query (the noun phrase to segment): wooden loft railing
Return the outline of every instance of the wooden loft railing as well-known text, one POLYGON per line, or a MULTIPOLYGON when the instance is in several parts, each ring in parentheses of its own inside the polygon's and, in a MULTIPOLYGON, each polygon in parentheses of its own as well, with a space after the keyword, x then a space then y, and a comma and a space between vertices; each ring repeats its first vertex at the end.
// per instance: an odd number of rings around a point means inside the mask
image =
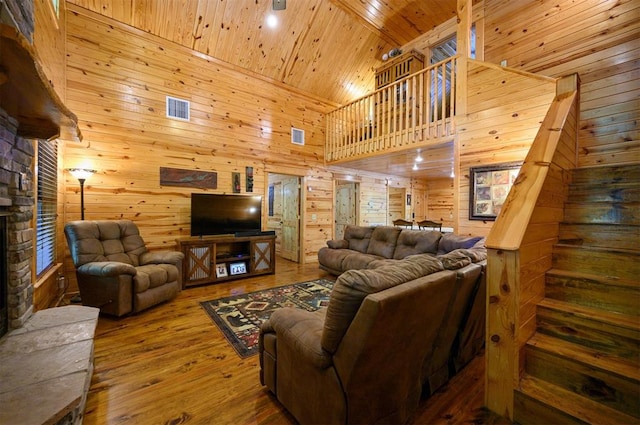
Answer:
POLYGON ((487 280, 487 320, 485 405, 491 410, 513 420, 514 390, 518 383, 523 361, 520 355, 526 341, 532 336, 536 329, 535 305, 544 297, 545 274, 552 264, 552 247, 557 242, 571 171, 577 165, 578 97, 579 81, 577 74, 558 80, 556 88, 556 96, 550 107, 502 209, 486 240, 488 251, 487 280))
POLYGON ((353 159, 360 156, 402 150, 417 144, 424 145, 426 141, 453 137, 454 131, 456 68, 458 57, 454 56, 382 88, 364 97, 331 112, 327 117, 327 135, 325 151, 327 162, 336 162, 353 159))

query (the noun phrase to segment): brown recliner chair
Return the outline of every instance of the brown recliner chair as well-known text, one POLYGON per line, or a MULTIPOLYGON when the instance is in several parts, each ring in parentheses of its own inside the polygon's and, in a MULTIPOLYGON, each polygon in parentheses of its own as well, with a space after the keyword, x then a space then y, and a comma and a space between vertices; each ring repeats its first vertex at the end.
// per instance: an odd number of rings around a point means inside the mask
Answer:
POLYGON ((446 318, 447 305, 455 293, 456 271, 444 270, 440 261, 423 256, 398 261, 396 265, 370 270, 351 270, 342 274, 335 283, 327 310, 311 312, 293 308, 277 309, 261 327, 260 342, 260 380, 301 424, 385 424, 406 422, 417 408, 421 395, 423 380, 422 374, 423 364, 433 356, 434 344, 439 330, 446 318))
POLYGON ((138 312, 174 297, 180 292, 181 288, 183 254, 179 252, 152 252, 148 251, 136 225, 130 220, 101 220, 97 221, 74 221, 66 224, 64 230, 76 273, 82 304, 100 308, 101 312, 117 316, 138 312))

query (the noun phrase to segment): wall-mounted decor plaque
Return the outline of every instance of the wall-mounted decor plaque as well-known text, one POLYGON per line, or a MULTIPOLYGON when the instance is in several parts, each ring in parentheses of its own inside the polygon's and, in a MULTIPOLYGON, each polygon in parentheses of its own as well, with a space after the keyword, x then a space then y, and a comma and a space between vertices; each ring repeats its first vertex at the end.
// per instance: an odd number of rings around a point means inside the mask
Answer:
POLYGON ((164 167, 160 167, 160 185, 165 186, 175 186, 213 189, 217 189, 217 173, 208 171, 194 170, 180 169, 164 167))

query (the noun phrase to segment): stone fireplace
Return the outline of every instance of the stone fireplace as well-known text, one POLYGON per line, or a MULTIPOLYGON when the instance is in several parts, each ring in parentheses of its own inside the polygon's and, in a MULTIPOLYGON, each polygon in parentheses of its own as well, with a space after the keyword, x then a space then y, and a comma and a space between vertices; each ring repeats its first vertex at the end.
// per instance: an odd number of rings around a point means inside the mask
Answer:
POLYGON ((6 216, 4 212, 0 212, 0 338, 8 332, 8 319, 7 296, 8 279, 7 276, 7 248, 6 225, 6 216))
POLYGON ((33 285, 31 279, 31 266, 33 259, 33 243, 34 231, 30 224, 33 213, 34 198, 31 166, 35 152, 33 142, 17 135, 17 122, 0 109, 0 210, 5 226, 3 234, 5 250, 2 257, 5 267, 3 267, 6 286, 2 291, 6 299, 7 330, 21 328, 33 312, 33 285))

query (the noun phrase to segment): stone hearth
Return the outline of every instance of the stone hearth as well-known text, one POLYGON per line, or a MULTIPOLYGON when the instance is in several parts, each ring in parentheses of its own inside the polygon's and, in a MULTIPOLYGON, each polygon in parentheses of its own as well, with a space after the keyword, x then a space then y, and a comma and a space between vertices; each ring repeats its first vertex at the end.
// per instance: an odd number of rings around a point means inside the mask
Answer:
POLYGON ((76 306, 67 306, 37 311, 24 326, 11 332, 0 340, 0 374, 2 381, 0 389, 0 424, 81 424, 87 395, 93 371, 93 340, 98 318, 99 308, 76 306))

